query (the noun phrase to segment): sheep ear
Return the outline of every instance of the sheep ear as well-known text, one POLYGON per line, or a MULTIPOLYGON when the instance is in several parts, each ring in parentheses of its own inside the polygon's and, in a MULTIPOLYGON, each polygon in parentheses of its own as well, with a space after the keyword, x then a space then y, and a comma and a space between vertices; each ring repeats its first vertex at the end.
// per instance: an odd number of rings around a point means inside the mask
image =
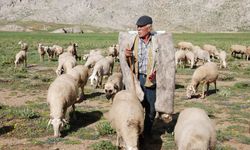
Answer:
POLYGON ((118 92, 118 88, 119 88, 117 84, 114 84, 114 90, 115 88, 118 92))
POLYGON ((114 89, 116 90, 116 94, 119 90, 119 88, 117 84, 114 84, 114 89))

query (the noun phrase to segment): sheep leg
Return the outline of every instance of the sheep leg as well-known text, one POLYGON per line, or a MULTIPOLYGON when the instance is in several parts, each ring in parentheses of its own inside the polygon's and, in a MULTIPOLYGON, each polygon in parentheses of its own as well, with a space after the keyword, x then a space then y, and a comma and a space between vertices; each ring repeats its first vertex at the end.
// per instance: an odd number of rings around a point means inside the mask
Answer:
POLYGON ((84 101, 85 100, 84 93, 84 87, 81 87, 81 93, 78 100, 77 99, 76 103, 80 103, 84 101))
POLYGON ((205 87, 205 83, 203 83, 202 90, 202 94, 201 98, 205 98, 205 92, 204 91, 205 87))
POLYGON ((217 91, 216 80, 214 83, 215 89, 215 94, 217 91))
POLYGON ((208 96, 209 90, 209 83, 207 83, 207 87, 206 96, 208 96))
POLYGON ((25 67, 27 67, 27 54, 25 54, 24 63, 25 61, 25 67))
POLYGON ((73 119, 76 120, 77 120, 76 114, 75 111, 75 105, 73 103, 72 107, 72 111, 73 119))

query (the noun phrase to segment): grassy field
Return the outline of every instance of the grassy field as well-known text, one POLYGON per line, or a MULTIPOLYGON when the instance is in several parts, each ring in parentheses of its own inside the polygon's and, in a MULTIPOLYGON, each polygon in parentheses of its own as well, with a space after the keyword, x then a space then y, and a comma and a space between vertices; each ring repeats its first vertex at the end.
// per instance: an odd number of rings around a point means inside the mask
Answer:
MULTIPOLYGON (((101 48, 105 53, 108 46, 117 43, 118 33, 95 33, 73 34, 54 34, 42 32, 23 33, 13 32, 0 32, 0 134, 0 149, 80 149, 109 150, 115 149, 115 132, 110 126, 105 116, 111 105, 106 99, 102 89, 95 89, 88 84, 85 90, 87 100, 77 106, 77 110, 76 114, 77 118, 64 128, 62 138, 53 138, 53 132, 52 127, 47 128, 49 116, 49 109, 46 103, 46 98, 47 90, 50 84, 56 77, 55 70, 57 66, 57 59, 50 62, 46 58, 44 62, 40 62, 37 50, 38 43, 43 43, 50 46, 55 44, 60 45, 66 48, 70 42, 77 42, 79 47, 78 52, 81 55, 88 53, 90 49, 101 48), (14 58, 19 49, 18 41, 22 40, 29 44, 28 57, 28 68, 22 68, 14 69, 14 58)), ((209 96, 204 99, 198 99, 186 100, 185 93, 185 89, 191 78, 194 69, 184 68, 177 69, 176 77, 175 108, 175 114, 187 107, 198 107, 206 110, 211 118, 216 123, 217 137, 217 150, 250 149, 250 67, 250 63, 244 60, 237 58, 231 58, 229 49, 232 44, 241 44, 250 46, 250 33, 177 33, 173 35, 175 44, 180 41, 189 41, 197 45, 212 44, 228 52, 228 69, 221 69, 218 81, 218 91, 214 94, 213 85, 210 87, 209 96)), ((147 144, 147 149, 154 150, 176 149, 172 133, 174 125, 174 121, 168 124, 163 124, 161 121, 155 120, 153 142, 147 144)), ((85 64, 82 60, 77 64, 85 64)))

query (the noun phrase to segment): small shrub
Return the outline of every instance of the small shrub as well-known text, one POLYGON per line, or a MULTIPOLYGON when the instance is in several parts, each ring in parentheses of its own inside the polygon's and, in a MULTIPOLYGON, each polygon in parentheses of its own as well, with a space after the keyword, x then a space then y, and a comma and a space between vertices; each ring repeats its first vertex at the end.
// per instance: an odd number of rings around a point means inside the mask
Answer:
POLYGON ((221 145, 217 145, 216 148, 216 150, 237 150, 237 149, 232 147, 228 145, 225 146, 221 145))
POLYGON ((27 78, 27 75, 26 74, 18 73, 13 76, 18 79, 27 78))
POLYGON ((235 80, 234 77, 234 75, 232 74, 228 74, 224 75, 222 73, 219 77, 219 80, 222 81, 231 81, 235 80))
POLYGON ((227 97, 231 96, 231 92, 230 88, 228 89, 224 88, 226 89, 221 89, 218 93, 218 95, 225 97, 227 97))
POLYGON ((108 141, 102 140, 104 141, 101 141, 97 143, 95 143, 91 145, 91 149, 96 150, 117 150, 119 149, 115 146, 109 141, 108 141))
POLYGON ((239 83, 235 83, 234 86, 234 87, 242 89, 249 88, 250 88, 250 82, 237 82, 239 83))
POLYGON ((77 140, 71 140, 67 139, 69 140, 64 141, 64 144, 68 144, 72 145, 77 144, 81 144, 81 141, 77 140))
POLYGON ((20 118, 29 119, 31 119, 40 117, 39 113, 35 112, 32 110, 28 108, 13 108, 15 109, 10 109, 9 113, 20 118))
POLYGON ((51 80, 52 79, 48 78, 45 77, 41 79, 43 83, 44 82, 50 82, 51 80))
POLYGON ((96 125, 97 131, 98 129, 99 134, 103 136, 104 135, 108 135, 116 133, 115 132, 113 128, 111 126, 109 122, 105 121, 99 123, 96 125))
POLYGON ((56 138, 52 137, 54 138, 49 138, 44 142, 48 144, 53 144, 58 143, 64 141, 65 141, 65 139, 58 137, 60 138, 56 138))
POLYGON ((224 132, 220 130, 218 130, 217 133, 217 140, 221 142, 228 141, 233 138, 231 136, 231 135, 226 132, 224 132))
POLYGON ((250 145, 250 137, 249 137, 242 135, 238 137, 237 140, 241 143, 250 145))

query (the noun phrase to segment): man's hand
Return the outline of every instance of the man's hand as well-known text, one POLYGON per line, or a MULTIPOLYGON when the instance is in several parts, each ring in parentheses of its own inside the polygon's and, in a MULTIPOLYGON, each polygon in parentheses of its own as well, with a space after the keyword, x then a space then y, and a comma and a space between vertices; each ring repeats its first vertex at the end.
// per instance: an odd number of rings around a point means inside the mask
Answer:
POLYGON ((125 56, 127 57, 131 57, 133 54, 133 52, 130 48, 126 48, 125 51, 125 56))

